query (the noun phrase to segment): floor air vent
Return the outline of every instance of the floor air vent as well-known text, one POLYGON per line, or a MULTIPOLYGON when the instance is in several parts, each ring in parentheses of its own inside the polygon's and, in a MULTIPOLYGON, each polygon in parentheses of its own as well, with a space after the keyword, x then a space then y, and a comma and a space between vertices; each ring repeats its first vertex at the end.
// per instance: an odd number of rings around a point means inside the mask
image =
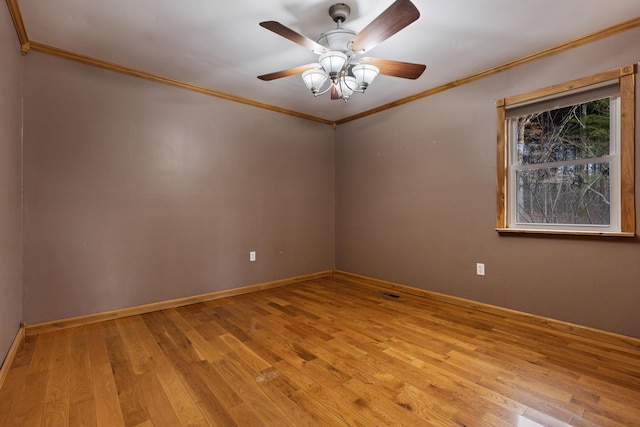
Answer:
POLYGON ((384 298, 396 300, 401 298, 400 295, 399 295, 384 291, 380 291, 376 293, 384 298))

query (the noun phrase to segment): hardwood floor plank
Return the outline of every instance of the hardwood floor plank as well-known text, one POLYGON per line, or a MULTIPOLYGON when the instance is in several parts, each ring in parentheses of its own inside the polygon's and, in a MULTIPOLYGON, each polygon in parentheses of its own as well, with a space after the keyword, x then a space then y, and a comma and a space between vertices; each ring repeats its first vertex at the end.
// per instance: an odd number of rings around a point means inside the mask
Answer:
POLYGON ((488 424, 492 427, 512 427, 516 426, 537 427, 545 427, 545 426, 527 418, 521 415, 515 415, 515 418, 502 418, 496 414, 490 413, 486 413, 480 421, 488 424))
POLYGON ((145 390, 144 398, 153 426, 161 426, 171 427, 189 425, 180 423, 177 415, 174 411, 170 401, 161 384, 156 374, 150 371, 137 376, 141 389, 145 390))
POLYGON ((478 384, 484 387, 492 389, 499 394, 508 396, 515 401, 541 412, 548 414, 557 419, 569 421, 573 416, 581 417, 584 410, 579 405, 558 401, 551 398, 547 400, 544 395, 539 395, 526 388, 524 389, 517 385, 512 380, 502 377, 498 377, 493 380, 482 379, 478 384))
POLYGON ((316 396, 307 393, 303 391, 298 391, 290 396, 292 402, 297 407, 303 410, 313 422, 306 425, 321 425, 323 424, 333 426, 348 426, 350 425, 343 416, 344 413, 341 407, 335 409, 331 406, 327 406, 322 402, 318 400, 316 396))
POLYGON ((226 399, 220 395, 231 388, 221 382, 211 383, 201 376, 200 371, 196 368, 200 363, 188 363, 181 359, 172 359, 172 363, 176 366, 182 380, 186 385, 188 389, 206 420, 212 426, 227 426, 231 427, 237 425, 231 413, 235 407, 242 403, 242 401, 233 406, 224 406, 226 399))
POLYGON ((56 333, 57 337, 51 344, 50 354, 53 356, 50 363, 44 403, 42 424, 49 426, 64 426, 69 425, 70 387, 71 363, 71 349, 70 334, 71 330, 64 330, 56 333))
POLYGON ((138 317, 129 317, 117 320, 117 324, 124 350, 126 353, 126 358, 130 363, 133 374, 138 375, 142 375, 154 369, 152 360, 150 356, 146 351, 143 345, 144 323, 142 319, 138 317))
POLYGON ((242 400, 250 406, 263 423, 267 425, 295 425, 297 421, 301 424, 309 424, 309 418, 294 405, 283 403, 283 399, 278 398, 274 399, 270 398, 265 398, 266 395, 252 376, 242 369, 232 360, 221 360, 214 365, 220 375, 242 400), (283 412, 283 407, 295 408, 295 412, 283 412))
POLYGON ((55 356, 51 351, 52 344, 59 335, 52 333, 50 334, 43 334, 36 337, 36 341, 34 345, 33 354, 29 366, 29 374, 41 373, 42 372, 48 373, 50 366, 51 358, 55 356))
MULTIPOLYGON (((125 423, 127 427, 134 426, 151 421, 150 415, 144 399, 144 391, 134 371, 133 365, 129 358, 124 342, 120 336, 115 336, 107 339, 107 347, 109 354, 109 358, 115 381, 119 403, 125 423)), ((118 323, 123 319, 115 321, 118 323)))
POLYGON ((600 400, 601 406, 599 407, 592 407, 588 410, 593 413, 597 413, 600 415, 605 415, 607 419, 622 423, 626 420, 636 420, 636 424, 640 424, 640 401, 635 405, 623 404, 616 400, 613 400, 605 397, 600 400))
POLYGON ((262 372, 256 379, 256 383, 260 386, 264 393, 272 398, 277 395, 280 407, 285 411, 292 414, 289 418, 295 422, 304 425, 318 425, 322 424, 333 425, 345 425, 344 420, 330 408, 326 406, 320 401, 314 398, 303 389, 298 388, 294 382, 285 377, 275 369, 270 369, 262 372))
POLYGON ((196 330, 188 331, 185 334, 193 346, 194 350, 201 359, 201 361, 205 361, 209 363, 214 363, 224 358, 225 354, 224 352, 226 348, 220 345, 221 341, 218 334, 217 336, 207 324, 198 326, 196 330))
POLYGON ((24 394, 23 389, 27 386, 26 382, 28 366, 24 365, 18 366, 13 365, 9 372, 0 391, 0 426, 7 426, 11 425, 12 421, 15 417, 14 413, 16 409, 18 401, 14 396, 23 396, 24 394))
POLYGON ((33 356, 35 352, 36 344, 38 338, 35 336, 25 336, 22 342, 21 351, 17 353, 13 361, 12 367, 15 368, 31 365, 33 356))
POLYGON ((123 415, 121 410, 117 388, 105 339, 105 334, 106 330, 105 323, 97 323, 87 326, 88 342, 87 341, 91 369, 91 376, 93 387, 93 393, 95 404, 96 422, 98 427, 120 427, 125 426, 123 415))
MULTIPOLYGON (((232 426, 236 425, 226 408, 218 397, 207 384, 207 378, 197 369, 202 362, 192 360, 192 354, 189 350, 185 353, 184 348, 179 344, 183 341, 176 342, 168 332, 167 326, 171 327, 171 323, 160 321, 161 313, 153 313, 153 315, 144 316, 144 320, 148 327, 151 334, 161 349, 168 361, 174 369, 207 422, 211 425, 232 426)), ((223 389, 222 384, 217 382, 218 387, 223 389)))
POLYGON ((69 413, 69 426, 73 426, 94 427, 98 425, 96 410, 95 399, 91 398, 92 399, 87 399, 70 404, 69 413))
MULTIPOLYGON (((370 426, 372 422, 367 413, 363 410, 363 406, 359 402, 359 397, 345 388, 342 388, 330 390, 323 387, 318 387, 306 392, 314 399, 330 410, 345 423, 350 426, 361 426, 363 427, 370 426)), ((320 426, 324 423, 319 422, 320 426)))
POLYGON ((402 405, 402 402, 395 402, 380 394, 380 389, 364 383, 357 379, 352 379, 343 385, 359 397, 357 401, 359 405, 365 407, 376 424, 388 426, 439 425, 446 427, 453 426, 460 427, 453 422, 445 420, 443 424, 439 424, 440 420, 425 413, 421 417, 411 411, 410 407, 402 405))
MULTIPOLYGON (((156 412, 164 411, 170 408, 174 409, 172 414, 166 413, 158 416, 169 425, 175 422, 174 418, 179 420, 179 425, 190 426, 203 425, 205 420, 193 399, 183 384, 165 355, 142 319, 137 322, 129 322, 129 328, 123 327, 123 339, 130 353, 143 362, 145 370, 142 374, 142 378, 149 382, 158 382, 161 388, 155 391, 158 399, 166 399, 168 406, 159 407, 156 412), (153 372, 155 376, 147 376, 147 372, 153 372)), ((181 326, 189 331, 193 329, 186 326, 174 309, 162 312, 167 318, 167 322, 179 321, 181 326)), ((155 424, 157 422, 151 414, 155 424)))
POLYGON ((221 407, 228 408, 234 408, 240 406, 244 406, 244 402, 241 398, 218 372, 215 368, 214 364, 205 362, 191 364, 194 371, 206 386, 211 394, 220 402, 221 407))
POLYGON ((48 371, 31 373, 25 376, 25 386, 22 390, 22 392, 16 400, 12 420, 6 425, 13 426, 22 426, 27 427, 36 426, 40 426, 42 422, 45 403, 45 395, 48 376, 48 371))
POLYGON ((259 356, 233 335, 229 334, 220 335, 220 338, 233 352, 235 356, 243 361, 250 366, 254 370, 258 372, 271 368, 273 366, 259 356))
POLYGON ((202 303, 26 337, 17 352, 0 393, 0 426, 72 425, 105 427, 204 426, 449 426, 486 427, 509 426, 640 426, 640 347, 633 339, 610 337, 600 342, 597 330, 578 337, 572 329, 514 317, 508 319, 495 312, 483 311, 393 289, 399 298, 386 297, 376 285, 341 282, 323 278, 202 303))
POLYGON ((243 402, 243 403, 234 407, 230 409, 230 413, 237 425, 241 426, 252 427, 264 427, 266 426, 255 413, 249 404, 243 402))
MULTIPOLYGON (((87 326, 72 329, 71 342, 71 364, 72 368, 70 371, 70 391, 69 402, 70 406, 77 406, 76 411, 76 415, 83 414, 82 418, 88 420, 91 418, 91 405, 95 405, 94 396, 94 389, 87 333, 87 326), (89 402, 89 405, 84 405, 83 402, 89 402)), ((95 418, 95 406, 93 409, 93 418, 95 418)))
POLYGON ((231 310, 226 307, 218 306, 206 311, 211 314, 211 319, 215 321, 219 325, 228 333, 234 335, 239 340, 244 342, 248 341, 250 337, 247 332, 251 329, 245 326, 246 321, 236 318, 231 310))
MULTIPOLYGON (((176 416, 179 421, 179 425, 186 426, 193 426, 206 425, 206 422, 199 408, 175 371, 173 367, 155 340, 144 322, 140 322, 140 330, 138 334, 139 343, 142 347, 145 355, 150 361, 152 369, 166 397, 176 416)), ((176 315, 175 311, 167 310, 172 314, 176 315)), ((187 331, 192 332, 192 328, 187 331)), ((174 317, 168 316, 173 319, 174 317)))

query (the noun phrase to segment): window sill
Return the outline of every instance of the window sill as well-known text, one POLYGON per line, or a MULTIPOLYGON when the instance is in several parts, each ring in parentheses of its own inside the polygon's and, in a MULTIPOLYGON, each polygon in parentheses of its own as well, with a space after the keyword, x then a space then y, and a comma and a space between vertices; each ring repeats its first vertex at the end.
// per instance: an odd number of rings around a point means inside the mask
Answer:
POLYGON ((632 238, 636 236, 635 233, 629 232, 596 232, 580 231, 558 230, 521 229, 504 228, 496 228, 496 231, 501 234, 536 234, 553 235, 592 236, 615 237, 619 237, 632 238))

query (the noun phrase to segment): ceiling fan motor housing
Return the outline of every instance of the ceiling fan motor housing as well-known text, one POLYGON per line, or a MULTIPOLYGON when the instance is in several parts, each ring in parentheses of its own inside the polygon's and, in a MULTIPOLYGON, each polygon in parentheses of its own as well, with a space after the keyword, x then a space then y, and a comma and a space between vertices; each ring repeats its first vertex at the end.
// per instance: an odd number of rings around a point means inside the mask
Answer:
POLYGON ((332 51, 337 51, 347 53, 351 51, 349 44, 357 33, 352 30, 344 28, 338 28, 322 33, 316 42, 332 51))

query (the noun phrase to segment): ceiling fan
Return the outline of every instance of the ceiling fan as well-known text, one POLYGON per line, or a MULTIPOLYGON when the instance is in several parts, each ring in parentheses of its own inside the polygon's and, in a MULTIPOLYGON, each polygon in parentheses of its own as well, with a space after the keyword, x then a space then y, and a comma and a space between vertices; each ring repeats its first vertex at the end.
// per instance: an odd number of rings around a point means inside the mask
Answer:
POLYGON ((361 56, 374 47, 418 19, 421 14, 410 0, 397 0, 358 33, 352 30, 340 27, 350 13, 350 7, 343 3, 334 4, 329 9, 329 14, 338 27, 321 34, 318 40, 314 41, 275 21, 260 22, 261 26, 320 55, 317 62, 258 76, 260 80, 268 81, 301 73, 303 81, 314 96, 319 96, 331 90, 331 98, 347 101, 353 92, 363 93, 378 74, 409 79, 418 79, 426 69, 426 65, 361 56))

